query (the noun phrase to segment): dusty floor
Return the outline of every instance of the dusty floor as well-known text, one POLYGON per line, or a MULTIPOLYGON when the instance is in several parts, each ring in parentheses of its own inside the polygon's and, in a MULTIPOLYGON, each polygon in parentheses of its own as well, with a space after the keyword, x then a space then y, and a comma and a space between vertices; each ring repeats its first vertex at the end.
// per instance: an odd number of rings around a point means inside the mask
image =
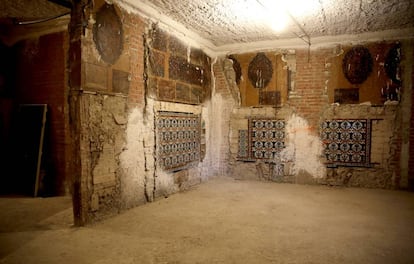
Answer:
POLYGON ((409 263, 414 263, 414 193, 393 191, 309 186, 263 182, 239 181, 219 177, 193 189, 125 212, 113 218, 89 227, 77 228, 71 227, 71 216, 70 199, 66 197, 41 199, 0 198, 0 263, 210 263, 409 263))

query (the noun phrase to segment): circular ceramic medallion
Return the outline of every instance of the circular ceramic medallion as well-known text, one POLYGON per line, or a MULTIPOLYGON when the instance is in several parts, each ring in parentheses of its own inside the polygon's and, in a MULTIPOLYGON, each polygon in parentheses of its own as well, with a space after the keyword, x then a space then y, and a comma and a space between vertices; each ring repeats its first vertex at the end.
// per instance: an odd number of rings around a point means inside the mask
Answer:
POLYGON ((121 54, 123 46, 123 35, 122 24, 120 19, 113 5, 105 3, 96 13, 96 21, 93 28, 93 38, 97 49, 103 60, 108 63, 114 64, 121 54))
POLYGON ((272 78, 273 72, 272 62, 268 59, 264 53, 261 52, 256 55, 250 63, 248 67, 248 77, 253 87, 258 88, 262 88, 266 87, 272 78))
POLYGON ((372 70, 373 64, 373 60, 370 53, 368 49, 362 46, 357 46, 348 51, 343 58, 342 67, 343 72, 348 81, 352 84, 360 84, 364 82, 368 77, 372 70))

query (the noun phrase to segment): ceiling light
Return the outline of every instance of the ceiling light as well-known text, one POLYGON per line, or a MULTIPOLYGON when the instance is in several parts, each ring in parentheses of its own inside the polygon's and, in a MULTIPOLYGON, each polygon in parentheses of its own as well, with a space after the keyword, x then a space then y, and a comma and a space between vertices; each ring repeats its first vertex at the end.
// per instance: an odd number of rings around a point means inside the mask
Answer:
POLYGON ((319 0, 257 0, 263 7, 268 15, 268 22, 273 30, 278 32, 283 30, 287 26, 289 19, 289 14, 296 18, 300 18, 314 14, 320 6, 319 0))

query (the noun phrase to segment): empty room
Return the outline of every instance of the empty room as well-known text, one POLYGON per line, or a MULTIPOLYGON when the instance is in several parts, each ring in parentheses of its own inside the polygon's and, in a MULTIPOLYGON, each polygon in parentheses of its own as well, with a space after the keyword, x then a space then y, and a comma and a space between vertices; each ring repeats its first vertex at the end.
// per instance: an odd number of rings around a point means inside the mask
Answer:
POLYGON ((414 263, 414 66, 414 1, 408 0, 289 0, 1 0, 0 5, 0 171, 0 263, 382 263, 414 263))

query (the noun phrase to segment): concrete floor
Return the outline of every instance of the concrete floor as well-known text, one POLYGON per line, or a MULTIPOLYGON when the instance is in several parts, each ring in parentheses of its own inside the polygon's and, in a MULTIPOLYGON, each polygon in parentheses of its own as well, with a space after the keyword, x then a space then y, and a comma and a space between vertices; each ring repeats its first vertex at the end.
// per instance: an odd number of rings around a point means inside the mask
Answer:
POLYGON ((125 212, 115 217, 92 226, 77 228, 71 227, 72 220, 70 199, 66 197, 39 199, 20 198, 14 199, 0 198, 0 263, 155 263, 370 263, 414 263, 414 193, 380 190, 296 185, 265 182, 237 181, 227 178, 217 178, 192 189, 125 212))

